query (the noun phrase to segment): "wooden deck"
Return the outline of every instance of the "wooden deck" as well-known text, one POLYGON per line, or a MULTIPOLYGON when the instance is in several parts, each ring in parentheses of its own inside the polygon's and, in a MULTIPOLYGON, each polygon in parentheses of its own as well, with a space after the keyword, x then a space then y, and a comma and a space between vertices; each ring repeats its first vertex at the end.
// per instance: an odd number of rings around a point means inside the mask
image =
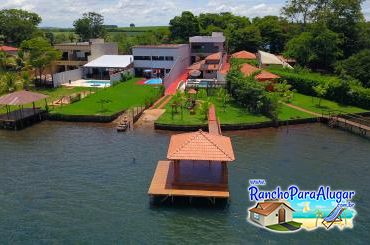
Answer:
POLYGON ((153 178, 149 189, 148 194, 152 196, 169 196, 194 197, 219 198, 228 199, 230 195, 227 187, 216 186, 206 185, 208 186, 194 185, 195 186, 187 185, 181 186, 177 185, 175 186, 172 184, 174 179, 173 166, 173 161, 159 161, 153 178))
POLYGON ((45 114, 45 111, 40 109, 24 108, 21 110, 16 110, 6 114, 1 114, 0 117, 0 128, 5 129, 17 130, 22 129, 35 123, 38 122, 42 121, 44 118, 43 114, 45 114))

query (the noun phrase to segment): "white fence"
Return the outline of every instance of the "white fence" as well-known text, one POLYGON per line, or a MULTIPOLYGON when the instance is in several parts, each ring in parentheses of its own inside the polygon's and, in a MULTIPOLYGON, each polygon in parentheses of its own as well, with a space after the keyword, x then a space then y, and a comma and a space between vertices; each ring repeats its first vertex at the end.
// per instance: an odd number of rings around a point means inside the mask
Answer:
POLYGON ((70 82, 68 81, 73 81, 77 80, 82 79, 83 72, 82 68, 77 69, 53 74, 53 81, 54 87, 58 87, 62 85, 63 84, 70 82))

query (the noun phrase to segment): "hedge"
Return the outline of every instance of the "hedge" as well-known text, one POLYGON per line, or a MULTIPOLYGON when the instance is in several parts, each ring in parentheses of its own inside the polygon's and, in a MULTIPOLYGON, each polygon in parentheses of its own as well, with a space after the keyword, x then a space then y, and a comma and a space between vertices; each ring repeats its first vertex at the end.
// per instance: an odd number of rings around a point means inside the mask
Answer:
POLYGON ((281 69, 271 68, 270 71, 275 74, 279 75, 281 81, 287 81, 291 85, 293 89, 300 93, 311 96, 317 96, 313 88, 313 87, 321 84, 328 83, 328 90, 325 96, 326 99, 338 102, 338 103, 356 106, 366 109, 370 109, 370 88, 365 88, 360 85, 357 81, 349 81, 342 79, 338 77, 318 74, 300 70, 295 70, 281 69))

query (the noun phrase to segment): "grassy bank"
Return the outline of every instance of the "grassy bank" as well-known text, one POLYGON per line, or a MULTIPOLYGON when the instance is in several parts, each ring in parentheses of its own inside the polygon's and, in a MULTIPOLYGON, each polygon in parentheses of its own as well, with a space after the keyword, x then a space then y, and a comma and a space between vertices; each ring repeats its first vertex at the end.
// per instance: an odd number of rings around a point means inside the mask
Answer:
MULTIPOLYGON (((230 101, 224 109, 224 107, 221 101, 220 101, 215 97, 210 97, 210 101, 214 104, 216 108, 217 116, 222 124, 251 124, 272 121, 267 117, 260 114, 254 114, 250 112, 238 105, 234 101, 230 101)), ((178 109, 178 113, 174 113, 172 117, 172 106, 171 108, 172 100, 165 106, 166 112, 155 122, 159 123, 173 125, 204 125, 208 123, 205 117, 196 107, 195 111, 196 111, 195 115, 191 115, 189 110, 183 109, 182 114, 180 109, 178 109)), ((279 120, 284 120, 309 118, 313 117, 309 114, 296 110, 285 105, 282 105, 279 114, 279 120)))
POLYGON ((297 93, 294 93, 294 98, 291 104, 301 107, 305 109, 313 112, 320 113, 334 111, 341 111, 345 113, 357 113, 366 112, 367 110, 352 106, 339 104, 339 103, 324 99, 322 99, 320 105, 319 104, 319 98, 305 95, 297 93))
MULTIPOLYGON (((48 104, 52 103, 52 102, 60 99, 64 96, 68 96, 73 94, 76 93, 84 91, 90 91, 94 92, 98 90, 98 88, 94 88, 76 87, 61 87, 57 88, 48 88, 36 89, 34 88, 30 89, 30 91, 47 95, 48 96, 47 101, 48 104)), ((45 108, 45 102, 46 101, 42 100, 35 103, 37 107, 45 108)), ((19 106, 10 106, 11 110, 17 110, 19 106)), ((6 113, 6 112, 5 108, 0 108, 0 114, 2 113, 6 113)), ((24 105, 24 107, 32 107, 32 104, 26 104, 28 105, 24 105)))
POLYGON ((55 113, 65 115, 112 115, 116 113, 132 107, 145 105, 148 101, 157 99, 160 95, 160 88, 158 87, 147 85, 137 85, 138 77, 127 82, 121 83, 113 87, 100 90, 96 93, 91 95, 80 101, 72 104, 54 109, 51 113, 55 113))

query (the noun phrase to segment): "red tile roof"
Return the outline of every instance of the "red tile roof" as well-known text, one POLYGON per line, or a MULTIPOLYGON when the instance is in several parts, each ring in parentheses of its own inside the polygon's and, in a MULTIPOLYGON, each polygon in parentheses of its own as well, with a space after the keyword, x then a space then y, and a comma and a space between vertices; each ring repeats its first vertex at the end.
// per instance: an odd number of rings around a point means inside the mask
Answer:
POLYGON ((172 136, 170 142, 167 157, 170 160, 190 160, 213 161, 225 161, 229 162, 235 160, 235 158, 230 138, 223 136, 210 134, 201 130, 197 132, 180 134, 172 136))
POLYGON ((230 63, 226 62, 224 63, 223 63, 220 73, 224 75, 226 75, 229 71, 231 67, 230 63))
POLYGON ((14 51, 18 51, 18 48, 13 47, 9 46, 0 46, 0 51, 9 52, 14 51))
POLYGON ((214 61, 218 60, 217 61, 221 59, 222 57, 222 53, 220 52, 216 53, 210 55, 205 58, 206 61, 210 61, 210 60, 214 61))
POLYGON ((283 202, 261 202, 256 205, 256 207, 249 209, 249 211, 255 213, 265 216, 267 216, 277 209, 279 207, 282 205, 286 205, 285 206, 293 211, 295 211, 289 205, 283 202))
MULTIPOLYGON (((261 70, 261 72, 254 77, 259 81, 265 81, 272 80, 280 78, 280 77, 267 71, 263 70, 261 70)), ((245 76, 249 76, 256 72, 260 70, 260 69, 249 64, 245 64, 241 67, 241 71, 245 76)))
POLYGON ((232 54, 232 58, 245 59, 255 59, 257 58, 255 54, 247 51, 242 50, 244 51, 242 51, 232 54))
POLYGON ((197 62, 193 64, 186 69, 190 70, 201 70, 202 66, 203 65, 205 64, 205 60, 204 60, 197 62))

